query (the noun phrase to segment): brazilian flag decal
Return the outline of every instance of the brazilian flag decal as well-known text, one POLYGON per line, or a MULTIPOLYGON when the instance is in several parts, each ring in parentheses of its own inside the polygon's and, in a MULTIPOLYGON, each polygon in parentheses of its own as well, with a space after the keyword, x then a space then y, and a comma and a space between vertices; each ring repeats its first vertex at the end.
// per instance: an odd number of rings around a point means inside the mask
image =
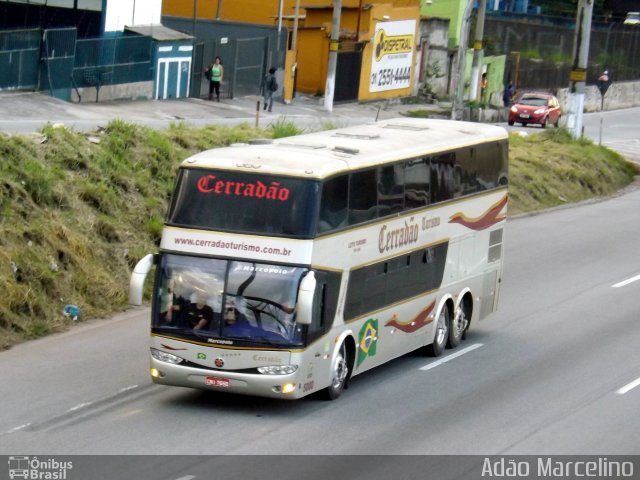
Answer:
POLYGON ((361 328, 359 334, 359 344, 357 366, 360 366, 368 356, 374 356, 376 353, 376 349, 378 330, 378 319, 368 319, 361 328))

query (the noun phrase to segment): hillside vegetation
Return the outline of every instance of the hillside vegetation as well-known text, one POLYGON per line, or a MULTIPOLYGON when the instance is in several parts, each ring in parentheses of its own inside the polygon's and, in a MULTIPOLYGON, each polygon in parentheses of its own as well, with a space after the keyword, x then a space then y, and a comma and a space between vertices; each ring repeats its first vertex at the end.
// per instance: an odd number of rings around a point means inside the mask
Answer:
MULTIPOLYGON (((177 167, 184 158, 198 151, 261 137, 272 137, 300 133, 293 123, 283 122, 266 131, 243 125, 233 128, 218 126, 195 128, 180 124, 158 131, 114 120, 106 129, 86 134, 50 127, 33 136, 0 136, 0 288, 4 295, 0 307, 0 349, 67 328, 75 320, 63 314, 65 305, 74 304, 80 307, 79 321, 107 316, 127 308, 129 277, 132 269, 142 256, 157 249, 177 167)), ((510 151, 510 214, 531 211, 594 197, 607 197, 631 182, 635 171, 616 153, 586 141, 574 141, 561 130, 523 138, 512 135, 510 151)))

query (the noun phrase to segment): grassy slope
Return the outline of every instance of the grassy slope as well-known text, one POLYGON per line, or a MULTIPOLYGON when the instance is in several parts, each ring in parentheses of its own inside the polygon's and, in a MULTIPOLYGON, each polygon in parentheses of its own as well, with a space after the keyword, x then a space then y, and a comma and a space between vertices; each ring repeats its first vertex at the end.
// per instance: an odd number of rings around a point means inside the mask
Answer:
MULTIPOLYGON (((93 133, 91 141, 86 135, 62 129, 46 128, 40 137, 0 136, 0 287, 4 295, 0 307, 0 349, 21 341, 63 329, 73 321, 61 314, 65 304, 75 304, 81 307, 81 319, 101 317, 126 309, 129 275, 136 262, 145 254, 156 250, 177 166, 184 158, 198 151, 262 136, 281 136, 298 133, 295 127, 285 122, 266 132, 245 125, 233 128, 213 126, 197 129, 178 124, 162 132, 115 121, 106 130, 93 133)), ((524 138, 512 136, 510 158, 510 214, 524 212, 613 193, 630 182, 634 170, 616 154, 585 141, 573 142, 565 133, 556 131, 524 138)))
POLYGON ((509 213, 513 214, 534 211, 593 198, 605 197, 611 195, 632 181, 635 171, 634 167, 615 152, 604 147, 600 147, 585 139, 574 141, 565 130, 548 130, 541 134, 524 137, 512 134, 510 138, 510 196, 509 213))

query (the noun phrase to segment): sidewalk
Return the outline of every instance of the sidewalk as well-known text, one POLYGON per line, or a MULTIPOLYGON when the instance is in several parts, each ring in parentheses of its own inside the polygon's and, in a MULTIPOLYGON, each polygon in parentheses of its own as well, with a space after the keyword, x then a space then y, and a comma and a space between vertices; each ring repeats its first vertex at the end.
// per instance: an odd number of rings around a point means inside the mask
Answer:
POLYGON ((263 128, 276 121, 292 121, 304 128, 316 126, 321 127, 323 123, 331 123, 337 127, 400 116, 402 112, 417 109, 438 111, 441 107, 436 104, 404 104, 397 100, 362 103, 353 102, 334 105, 333 112, 325 111, 322 98, 299 94, 290 105, 275 101, 272 114, 262 110, 262 98, 254 96, 239 97, 232 99, 222 99, 219 103, 201 99, 188 98, 175 100, 147 100, 70 103, 40 93, 28 92, 0 92, 0 132, 11 133, 28 133, 37 131, 48 124, 62 124, 75 131, 87 132, 106 125, 110 120, 119 119, 129 122, 143 124, 152 128, 166 128, 173 122, 186 122, 195 126, 214 124, 233 125, 244 122, 255 125, 257 101, 260 99, 259 126, 263 128))

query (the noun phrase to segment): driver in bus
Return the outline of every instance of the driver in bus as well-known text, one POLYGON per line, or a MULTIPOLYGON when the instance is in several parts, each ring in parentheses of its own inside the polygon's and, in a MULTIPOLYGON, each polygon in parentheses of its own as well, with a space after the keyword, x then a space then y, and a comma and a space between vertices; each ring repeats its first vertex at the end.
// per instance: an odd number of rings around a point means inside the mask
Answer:
POLYGON ((244 314, 238 309, 234 300, 228 300, 224 310, 224 326, 225 328, 224 333, 228 335, 237 336, 246 336, 251 334, 252 327, 244 314))
POLYGON ((187 308, 185 317, 186 327, 200 330, 210 326, 213 320, 214 315, 213 310, 210 306, 206 304, 206 298, 204 292, 196 291, 191 295, 190 302, 187 308))

